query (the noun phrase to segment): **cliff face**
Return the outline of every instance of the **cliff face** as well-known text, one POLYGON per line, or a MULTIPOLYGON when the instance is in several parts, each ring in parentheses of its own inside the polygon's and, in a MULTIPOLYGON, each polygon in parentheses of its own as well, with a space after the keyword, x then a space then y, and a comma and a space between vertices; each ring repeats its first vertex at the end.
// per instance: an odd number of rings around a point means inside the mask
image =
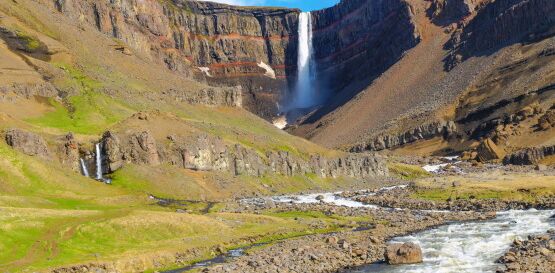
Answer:
POLYGON ((135 52, 153 61, 165 64, 168 68, 181 74, 213 85, 242 86, 243 107, 268 118, 277 112, 276 105, 282 92, 287 89, 287 75, 295 68, 297 47, 295 37, 297 31, 298 9, 285 9, 236 7, 217 3, 177 0, 170 1, 154 0, 124 0, 110 1, 74 0, 38 0, 82 23, 95 26, 101 32, 121 40, 135 52))
POLYGON ((451 54, 447 60, 446 66, 450 69, 458 63, 473 56, 480 56, 489 54, 503 47, 511 44, 523 42, 527 43, 536 42, 555 35, 555 2, 550 0, 531 0, 527 1, 517 0, 507 0, 505 1, 493 1, 482 10, 476 17, 454 33, 450 41, 446 46, 451 50, 451 54))
MULTIPOLYGON (((410 7, 405 1, 397 0, 345 0, 331 8, 313 12, 313 20, 314 32, 313 36, 314 52, 319 72, 319 78, 324 86, 334 93, 339 93, 351 85, 366 86, 378 75, 399 59, 405 51, 416 45, 420 39, 416 26, 413 21, 413 15, 410 7)), ((362 90, 355 88, 354 93, 362 90)))
MULTIPOLYGON (((184 75, 213 85, 242 86, 242 106, 263 117, 271 118, 278 112, 277 104, 291 91, 295 81, 298 43, 297 36, 299 9, 237 7, 209 2, 180 0, 119 0, 115 1, 69 0, 36 0, 47 4, 77 21, 94 26, 103 33, 121 40, 135 52, 151 60, 164 64, 170 69, 184 75)), ((338 93, 355 82, 359 86, 363 86, 401 57, 403 52, 418 43, 418 36, 409 5, 403 0, 345 0, 331 8, 313 12, 314 52, 319 73, 320 89, 338 93)), ((353 88, 355 93, 362 88, 353 88)))
MULTIPOLYGON (((254 150, 238 144, 232 145, 227 144, 221 139, 205 135, 200 135, 193 139, 173 134, 169 139, 169 144, 165 145, 156 140, 149 131, 138 131, 125 134, 118 134, 111 132, 106 132, 102 140, 105 170, 112 172, 122 167, 126 163, 131 163, 156 166, 162 163, 167 163, 177 167, 194 170, 226 172, 235 175, 262 176, 266 174, 277 174, 287 176, 313 174, 325 178, 336 178, 342 176, 362 179, 378 176, 384 176, 388 174, 387 168, 383 162, 375 157, 364 155, 347 155, 343 157, 327 158, 316 155, 307 160, 285 151, 271 151, 262 156, 254 150)), ((95 164, 90 164, 92 168, 95 164)))

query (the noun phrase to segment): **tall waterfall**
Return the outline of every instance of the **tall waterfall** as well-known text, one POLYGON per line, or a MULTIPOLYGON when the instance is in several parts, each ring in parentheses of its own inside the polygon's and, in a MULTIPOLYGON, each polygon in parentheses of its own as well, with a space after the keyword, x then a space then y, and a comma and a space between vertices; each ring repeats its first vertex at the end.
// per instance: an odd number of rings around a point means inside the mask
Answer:
POLYGON ((303 12, 299 15, 298 38, 299 44, 298 42, 297 77, 297 81, 294 100, 293 103, 294 108, 306 108, 316 104, 316 96, 313 84, 314 80, 314 68, 313 59, 312 30, 312 17, 310 12, 303 12))
POLYGON ((84 176, 89 177, 90 177, 89 172, 84 160, 81 157, 80 161, 82 172, 84 176))
POLYGON ((96 149, 96 155, 95 153, 96 159, 96 179, 98 180, 102 180, 103 176, 102 168, 101 147, 101 143, 97 143, 95 147, 96 149))

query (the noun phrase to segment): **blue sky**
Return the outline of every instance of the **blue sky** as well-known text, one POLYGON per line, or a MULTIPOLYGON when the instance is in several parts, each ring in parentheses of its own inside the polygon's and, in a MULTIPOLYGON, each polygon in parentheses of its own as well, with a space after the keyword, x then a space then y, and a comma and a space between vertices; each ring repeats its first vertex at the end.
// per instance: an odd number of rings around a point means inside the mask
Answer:
POLYGON ((339 0, 207 0, 210 1, 217 2, 236 5, 259 6, 273 6, 282 7, 299 8, 304 11, 309 11, 316 10, 332 6, 339 2, 339 0))

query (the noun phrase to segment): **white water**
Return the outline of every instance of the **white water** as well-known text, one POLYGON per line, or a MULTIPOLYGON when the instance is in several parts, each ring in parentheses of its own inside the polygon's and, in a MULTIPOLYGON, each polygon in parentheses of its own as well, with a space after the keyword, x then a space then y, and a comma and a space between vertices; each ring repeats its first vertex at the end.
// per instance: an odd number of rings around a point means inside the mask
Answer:
POLYGON ((553 219, 549 219, 555 212, 554 210, 546 211, 530 210, 526 211, 515 211, 499 212, 498 217, 492 220, 477 222, 458 223, 447 225, 412 235, 394 239, 393 242, 413 242, 419 244, 423 250, 424 260, 423 264, 390 266, 385 264, 374 264, 350 271, 351 273, 360 272, 392 272, 401 273, 405 272, 424 273, 432 272, 445 273, 458 273, 495 272, 499 265, 494 262, 506 252, 515 238, 526 239, 527 235, 544 233, 555 226, 553 219))
POLYGON ((96 151, 95 158, 96 156, 96 179, 98 180, 102 180, 103 176, 102 168, 101 149, 101 143, 97 143, 95 147, 96 151))
MULTIPOLYGON (((296 203, 300 204, 305 203, 318 203, 322 202, 338 206, 342 206, 354 208, 375 208, 379 207, 375 205, 371 205, 356 201, 352 200, 352 198, 346 198, 339 196, 342 192, 328 193, 319 193, 299 195, 279 196, 271 197, 271 200, 275 202, 286 203, 296 203), (323 199, 317 200, 318 196, 323 196, 323 199)), ((398 188, 404 188, 408 185, 397 185, 395 186, 384 187, 377 190, 377 192, 383 192, 392 190, 398 188)), ((375 195, 375 192, 371 192, 360 194, 363 195, 375 195)))
POLYGON ((84 176, 89 177, 90 177, 88 169, 83 159, 81 157, 80 161, 82 172, 84 176))
POLYGON ((322 202, 332 204, 339 206, 343 206, 357 208, 365 207, 368 208, 377 208, 377 206, 365 204, 361 202, 356 201, 338 196, 341 192, 335 193, 323 193, 300 195, 284 196, 276 197, 272 197, 273 202, 292 203, 296 203, 300 204, 305 203, 305 204, 312 203, 318 203, 322 202), (316 199, 319 195, 323 196, 322 201, 316 199))
POLYGON ((313 56, 312 33, 312 18, 310 12, 302 12, 299 16, 298 38, 299 40, 297 65, 298 69, 297 74, 297 82, 293 104, 293 108, 307 108, 315 105, 316 101, 316 95, 312 83, 314 79, 314 70, 312 58, 313 56))

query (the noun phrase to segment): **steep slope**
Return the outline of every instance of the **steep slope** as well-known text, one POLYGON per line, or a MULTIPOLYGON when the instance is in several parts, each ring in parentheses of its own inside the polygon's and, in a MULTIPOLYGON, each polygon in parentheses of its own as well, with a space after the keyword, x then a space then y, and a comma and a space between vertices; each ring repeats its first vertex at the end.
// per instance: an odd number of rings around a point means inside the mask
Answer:
POLYGON ((41 0, 40 2, 57 10, 73 20, 93 27, 103 33, 123 41, 136 53, 186 77, 207 83, 213 86, 241 86, 243 90, 242 97, 245 108, 266 118, 272 118, 277 112, 277 104, 287 87, 288 75, 295 69, 297 44, 296 37, 297 24, 299 9, 237 7, 210 2, 181 0, 165 1, 152 0, 142 1, 127 0, 114 2, 104 1, 65 1, 41 0))
POLYGON ((292 132, 329 147, 340 147, 359 151, 395 148, 408 143, 419 142, 413 152, 420 150, 426 153, 448 153, 453 150, 468 149, 483 137, 494 138, 497 143, 511 150, 538 145, 550 145, 553 140, 553 129, 537 130, 538 119, 552 106, 554 98, 551 85, 555 84, 553 54, 554 5, 552 1, 531 1, 407 1, 415 14, 415 19, 421 39, 418 45, 406 52, 402 59, 377 78, 353 99, 327 115, 307 117, 297 128, 291 128, 292 132), (527 135, 534 140, 527 141, 518 135, 527 135), (528 109, 537 109, 525 114, 518 114, 528 109), (422 141, 436 139, 428 145, 422 141))

